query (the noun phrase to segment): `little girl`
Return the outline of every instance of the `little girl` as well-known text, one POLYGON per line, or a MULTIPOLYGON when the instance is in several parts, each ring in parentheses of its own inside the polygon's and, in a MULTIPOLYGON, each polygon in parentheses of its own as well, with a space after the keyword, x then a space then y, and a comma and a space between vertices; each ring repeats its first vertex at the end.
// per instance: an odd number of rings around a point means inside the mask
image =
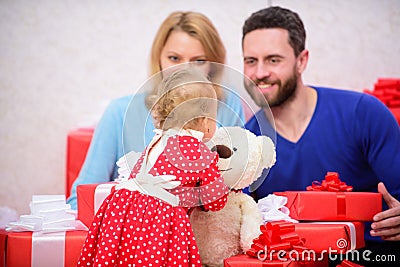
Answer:
POLYGON ((155 136, 138 161, 131 173, 130 179, 117 185, 100 207, 90 228, 78 262, 78 266, 201 266, 200 257, 188 216, 189 209, 199 205, 204 210, 216 211, 223 208, 227 199, 228 188, 224 185, 222 177, 217 166, 218 155, 207 148, 203 140, 211 138, 216 129, 217 100, 214 88, 206 78, 196 69, 185 69, 173 72, 161 82, 157 94, 151 99, 153 103, 152 114, 157 131, 155 136))

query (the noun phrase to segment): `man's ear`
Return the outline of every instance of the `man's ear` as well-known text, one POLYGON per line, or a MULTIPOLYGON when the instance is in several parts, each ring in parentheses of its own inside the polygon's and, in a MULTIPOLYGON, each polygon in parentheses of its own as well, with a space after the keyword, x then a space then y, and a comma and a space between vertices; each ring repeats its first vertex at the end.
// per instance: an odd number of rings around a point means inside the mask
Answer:
POLYGON ((302 74, 306 68, 308 63, 309 53, 309 51, 305 49, 298 55, 297 60, 297 70, 299 74, 302 74))

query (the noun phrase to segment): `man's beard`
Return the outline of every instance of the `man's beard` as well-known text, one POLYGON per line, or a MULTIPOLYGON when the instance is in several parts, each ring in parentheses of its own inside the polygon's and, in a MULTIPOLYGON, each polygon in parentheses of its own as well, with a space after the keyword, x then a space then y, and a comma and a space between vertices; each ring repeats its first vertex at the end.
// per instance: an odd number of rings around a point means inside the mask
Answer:
POLYGON ((245 84, 246 89, 252 98, 258 106, 262 108, 269 106, 270 108, 274 107, 278 107, 286 102, 291 100, 294 96, 295 90, 296 92, 298 76, 294 70, 293 75, 282 85, 280 80, 274 83, 278 85, 278 89, 276 97, 271 98, 267 99, 258 89, 256 84, 262 81, 267 84, 270 83, 267 79, 256 80, 255 82, 251 82, 247 81, 245 84))
POLYGON ((278 107, 280 106, 294 97, 294 94, 296 90, 297 84, 297 76, 295 73, 282 85, 280 81, 278 83, 279 89, 276 97, 271 99, 267 99, 267 101, 270 107, 278 107))

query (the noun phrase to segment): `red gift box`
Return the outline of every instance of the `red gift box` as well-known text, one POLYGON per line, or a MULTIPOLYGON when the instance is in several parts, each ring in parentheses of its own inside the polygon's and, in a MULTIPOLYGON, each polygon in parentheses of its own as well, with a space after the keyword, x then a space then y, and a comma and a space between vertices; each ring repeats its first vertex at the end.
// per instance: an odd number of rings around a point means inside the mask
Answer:
POLYGON ((396 119, 399 125, 400 125, 400 104, 399 102, 399 107, 393 107, 389 108, 392 113, 396 119))
POLYGON ((390 110, 396 119, 400 126, 400 79, 392 78, 379 78, 377 82, 374 86, 374 90, 372 91, 367 89, 363 89, 365 93, 373 95, 383 102, 390 110))
POLYGON ((273 194, 287 197, 287 202, 285 206, 289 209, 290 217, 296 220, 311 221, 373 221, 373 216, 382 211, 382 193, 358 192, 351 192, 353 188, 340 180, 338 172, 327 172, 325 178, 322 182, 316 181, 306 188, 309 191, 293 191, 277 192, 273 194), (368 209, 365 208, 365 203, 368 203, 368 209))
POLYGON ((377 82, 374 85, 374 90, 378 90, 376 91, 387 89, 391 89, 400 91, 400 79, 396 78, 378 78, 377 82))
POLYGON ((68 133, 67 140, 66 170, 65 194, 67 198, 70 196, 70 191, 73 183, 78 176, 87 153, 93 134, 94 128, 78 128, 80 129, 73 130, 68 133))
POLYGON ((37 267, 37 266, 44 267, 48 266, 55 267, 59 266, 70 267, 75 267, 77 263, 82 247, 87 235, 87 231, 81 230, 73 231, 50 233, 45 234, 38 232, 0 232, 1 241, 5 240, 6 244, 6 256, 3 266, 0 262, 0 266, 15 267, 30 267, 28 266, 37 267))
POLYGON ((363 92, 375 96, 385 104, 393 114, 397 121, 400 126, 400 79, 392 78, 379 78, 377 82, 374 85, 374 90, 364 89, 363 92))
POLYGON ((77 219, 79 220, 88 227, 91 225, 94 216, 104 200, 108 196, 116 182, 108 182, 110 183, 94 184, 85 184, 77 186, 77 206, 78 210, 77 219))
POLYGON ((5 229, 0 229, 0 267, 4 267, 5 265, 5 261, 6 257, 5 256, 6 250, 7 232, 5 229))
POLYGON ((244 267, 242 266, 251 267, 276 266, 291 267, 295 267, 299 266, 304 267, 323 267, 328 266, 328 259, 326 258, 310 262, 304 262, 292 261, 288 260, 286 261, 280 260, 264 261, 245 255, 237 255, 224 260, 224 267, 244 267))
POLYGON ((301 238, 304 246, 316 253, 321 253, 325 251, 330 254, 343 254, 349 251, 361 248, 365 246, 364 235, 364 223, 360 222, 315 222, 311 223, 295 223, 295 231, 301 238))
POLYGON ((297 220, 312 221, 372 221, 375 214, 382 211, 382 196, 380 193, 358 192, 339 192, 317 191, 287 191, 283 192, 275 192, 274 194, 287 197, 287 204, 285 205, 290 211, 290 217, 297 220), (368 207, 366 208, 366 203, 368 203, 368 207))

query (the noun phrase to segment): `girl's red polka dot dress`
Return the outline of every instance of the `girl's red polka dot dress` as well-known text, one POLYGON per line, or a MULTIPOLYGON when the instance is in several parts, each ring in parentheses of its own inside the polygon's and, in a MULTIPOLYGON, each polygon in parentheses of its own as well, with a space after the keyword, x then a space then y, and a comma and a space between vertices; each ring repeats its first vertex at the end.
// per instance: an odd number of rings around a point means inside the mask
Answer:
MULTIPOLYGON (((218 155, 210 150, 201 142, 192 136, 184 135, 175 135, 168 138, 165 147, 154 164, 147 172, 152 175, 175 175, 177 181, 181 182, 181 186, 168 191, 179 197, 179 206, 173 206, 156 197, 123 188, 112 192, 104 201, 98 211, 90 228, 79 259, 77 266, 195 266, 202 266, 198 250, 188 216, 189 207, 201 205, 207 210, 216 211, 222 209, 226 203, 228 188, 223 184, 223 180, 216 164, 218 160, 218 155)), ((145 152, 132 170, 131 179, 135 179, 145 158, 145 152)))

